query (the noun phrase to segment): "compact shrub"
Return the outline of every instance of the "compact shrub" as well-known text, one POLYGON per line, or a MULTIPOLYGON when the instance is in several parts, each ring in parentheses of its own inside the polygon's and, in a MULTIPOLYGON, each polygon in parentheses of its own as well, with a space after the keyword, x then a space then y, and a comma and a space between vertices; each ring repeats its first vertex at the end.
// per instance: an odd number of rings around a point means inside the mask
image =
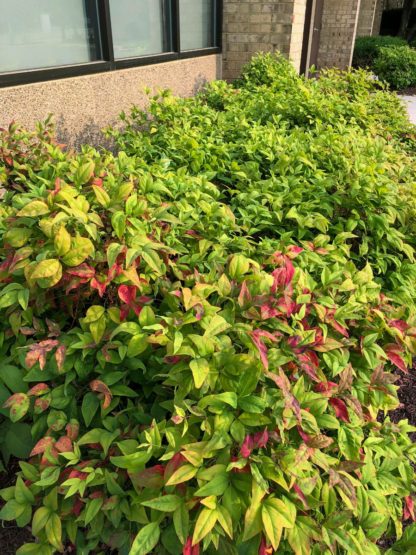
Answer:
POLYGON ((392 88, 398 90, 416 86, 416 49, 406 46, 395 48, 386 47, 380 49, 374 64, 374 70, 379 78, 390 84, 392 88))
POLYGON ((49 122, 29 134, 14 125, 0 133, 0 312, 0 350, 1 448, 5 464, 14 455, 21 466, 14 486, 2 490, 0 518, 31 526, 35 540, 19 549, 18 554, 51 554, 56 552, 185 555, 225 553, 229 555, 382 553, 376 542, 383 536, 398 539, 387 554, 412 553, 416 546, 416 526, 410 525, 403 533, 402 522, 413 518, 415 448, 407 434, 416 430, 405 421, 392 423, 387 413, 398 406, 396 379, 411 366, 416 349, 416 315, 414 307, 412 140, 400 134, 400 109, 389 119, 385 109, 397 101, 383 91, 367 111, 361 105, 373 92, 364 73, 324 76, 321 84, 300 80, 280 57, 262 56, 251 62, 238 89, 221 82, 210 85, 197 99, 179 100, 166 93, 153 99, 149 115, 134 108, 131 116, 123 115, 125 129, 112 133, 121 148, 117 155, 85 146, 80 153, 66 152, 54 140, 49 122), (288 80, 293 107, 274 77, 288 80), (335 116, 330 122, 330 99, 318 114, 319 98, 332 97, 335 116))
POLYGON ((407 46, 407 41, 402 38, 388 35, 386 36, 372 36, 358 37, 355 42, 353 57, 353 66, 357 68, 368 68, 372 69, 381 47, 394 47, 407 46))

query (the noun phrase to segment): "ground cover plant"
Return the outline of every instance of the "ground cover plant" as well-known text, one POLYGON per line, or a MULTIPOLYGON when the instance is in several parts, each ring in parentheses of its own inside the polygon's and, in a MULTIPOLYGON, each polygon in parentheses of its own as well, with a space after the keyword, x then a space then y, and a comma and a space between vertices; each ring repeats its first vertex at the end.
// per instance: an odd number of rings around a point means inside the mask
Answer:
POLYGON ((413 132, 397 99, 373 83, 365 72, 328 72, 318 81, 303 81, 280 56, 260 56, 247 66, 238 84, 214 83, 194 99, 179 100, 164 92, 153 99, 148 114, 135 109, 122 117, 122 129, 109 131, 120 147, 117 155, 85 146, 80 153, 67 152, 55 143, 49 121, 30 134, 13 125, 0 133, 0 257, 0 352, 1 450, 5 467, 13 456, 20 461, 15 485, 2 490, 1 519, 31 526, 34 539, 17 552, 47 555, 58 552, 193 555, 223 553, 231 555, 384 553, 377 540, 395 538, 387 554, 412 553, 416 546, 413 499, 416 450, 408 435, 416 430, 406 420, 393 424, 388 413, 398 407, 397 375, 410 372, 416 349, 413 132))

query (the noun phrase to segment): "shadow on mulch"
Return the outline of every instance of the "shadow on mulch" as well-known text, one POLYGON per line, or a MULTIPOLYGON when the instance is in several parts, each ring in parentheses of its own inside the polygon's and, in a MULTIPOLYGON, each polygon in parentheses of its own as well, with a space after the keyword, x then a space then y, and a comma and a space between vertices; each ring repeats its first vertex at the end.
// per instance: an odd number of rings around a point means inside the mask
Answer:
MULTIPOLYGON (((389 413, 391 420, 396 423, 402 420, 407 419, 411 425, 416 426, 416 373, 411 371, 405 375, 397 371, 397 373, 400 377, 396 384, 400 387, 398 394, 401 404, 399 408, 389 413)), ((389 549, 395 542, 397 538, 381 538, 382 539, 376 544, 383 549, 389 549)), ((416 433, 412 433, 408 435, 415 444, 416 442, 416 433)), ((405 526, 410 523, 403 523, 403 529, 405 526)), ((416 367, 416 359, 415 361, 414 368, 416 367)))

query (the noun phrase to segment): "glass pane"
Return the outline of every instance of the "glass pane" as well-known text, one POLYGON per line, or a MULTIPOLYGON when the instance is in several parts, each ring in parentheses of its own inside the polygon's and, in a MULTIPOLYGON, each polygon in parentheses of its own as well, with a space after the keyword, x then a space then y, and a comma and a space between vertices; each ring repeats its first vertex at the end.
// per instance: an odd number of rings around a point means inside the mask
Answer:
POLYGON ((214 34, 214 0, 180 0, 180 30, 181 50, 187 50, 211 47, 215 45, 214 34))
POLYGON ((171 47, 169 37, 169 16, 164 8, 165 4, 164 0, 110 0, 112 29, 115 59, 118 59, 150 55, 170 51, 171 47))
POLYGON ((34 69, 90 62, 101 59, 100 39, 97 21, 97 11, 96 0, 0 0, 0 72, 8 72, 29 69, 34 69))

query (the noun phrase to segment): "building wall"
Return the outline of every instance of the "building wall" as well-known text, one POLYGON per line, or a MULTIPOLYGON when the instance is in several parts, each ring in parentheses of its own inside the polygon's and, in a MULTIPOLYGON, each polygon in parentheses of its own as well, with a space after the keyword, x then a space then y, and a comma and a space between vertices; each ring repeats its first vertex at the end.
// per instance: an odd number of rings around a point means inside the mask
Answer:
POLYGON ((14 120, 29 128, 33 128, 35 122, 46 118, 50 113, 54 114, 59 139, 72 145, 77 145, 83 142, 102 143, 101 129, 116 122, 119 112, 128 110, 134 104, 144 108, 148 102, 144 90, 147 86, 154 90, 168 88, 179 96, 191 96, 207 82, 221 77, 221 56, 216 55, 205 56, 110 72, 4 88, 0 88, 0 127, 4 127, 14 120))
MULTIPOLYGON (((271 52, 278 50, 288 56, 293 52, 295 58, 300 60, 299 49, 292 40, 292 26, 295 4, 302 5, 306 0, 224 0, 223 55, 223 75, 225 79, 233 79, 239 76, 242 66, 258 51, 271 52)), ((295 20, 295 28, 303 26, 301 13, 295 20)), ((296 37, 302 34, 296 32, 296 37)), ((300 36, 300 44, 303 36, 300 36)))
POLYGON ((374 24, 377 5, 377 0, 361 0, 357 29, 357 37, 367 36, 371 36, 373 33, 373 28, 374 24))
POLYGON ((357 28, 358 16, 360 5, 360 0, 325 0, 324 3, 322 25, 318 58, 318 68, 335 67, 345 69, 351 64, 354 44, 357 28))
POLYGON ((377 0, 373 25, 372 32, 372 36, 376 36, 380 34, 381 22, 384 8, 385 0, 377 0))
POLYGON ((305 21, 305 13, 307 0, 295 0, 293 5, 292 28, 292 32, 290 45, 289 56, 297 70, 299 71, 301 62, 302 51, 305 21))

